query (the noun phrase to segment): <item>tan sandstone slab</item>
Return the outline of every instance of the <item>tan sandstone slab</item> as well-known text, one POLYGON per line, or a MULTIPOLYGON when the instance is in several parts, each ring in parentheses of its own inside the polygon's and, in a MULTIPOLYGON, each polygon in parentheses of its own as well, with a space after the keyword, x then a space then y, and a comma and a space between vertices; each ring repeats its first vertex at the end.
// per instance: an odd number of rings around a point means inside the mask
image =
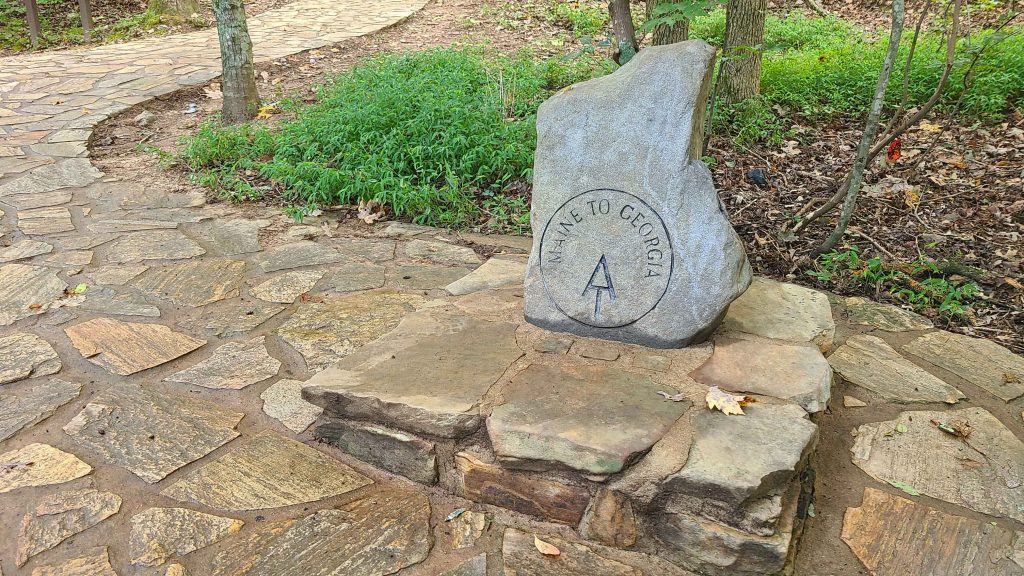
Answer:
POLYGON ((258 237, 260 230, 269 226, 271 222, 266 220, 231 219, 233 220, 219 220, 205 223, 197 228, 200 239, 207 241, 214 253, 224 256, 230 256, 258 252, 260 247, 258 237))
POLYGON ((820 292, 799 286, 756 276, 746 291, 731 304, 719 332, 736 331, 770 338, 795 342, 813 342, 824 351, 832 347, 835 331, 835 324, 827 296, 820 292))
POLYGON ((135 264, 137 265, 122 265, 104 266, 88 272, 89 275, 96 283, 106 285, 124 285, 150 268, 146 265, 135 264))
POLYGON ((117 572, 112 567, 109 560, 108 547, 92 548, 83 555, 72 558, 59 563, 46 564, 37 567, 32 571, 31 576, 118 576, 117 572))
POLYGON ((151 268, 134 281, 134 285, 142 291, 184 306, 198 307, 220 300, 237 297, 246 266, 244 261, 212 258, 206 258, 198 260, 151 268))
POLYGON ((29 239, 24 239, 9 246, 0 249, 0 263, 4 263, 32 257, 52 252, 53 246, 45 242, 37 241, 29 239))
POLYGON ((268 432, 264 432, 234 448, 223 456, 187 474, 174 484, 164 489, 161 494, 182 502, 192 502, 222 510, 258 510, 318 501, 368 485, 373 482, 341 462, 305 444, 268 432))
POLYGON ((918 331, 930 329, 934 326, 928 318, 892 305, 874 302, 865 298, 855 297, 849 297, 844 300, 848 321, 854 324, 870 326, 890 332, 918 331))
POLYGON ((511 364, 523 354, 515 340, 515 326, 511 324, 488 322, 464 316, 451 306, 423 310, 409 315, 385 337, 364 346, 334 366, 316 375, 305 384, 304 397, 335 415, 380 421, 403 430, 446 437, 461 437, 474 431, 481 423, 479 404, 483 396, 511 364))
POLYGON ((45 312, 49 304, 64 295, 67 283, 57 277, 57 271, 48 267, 19 264, 7 264, 0 267, 0 326, 11 324, 20 319, 45 312))
POLYGON ((853 384, 872 391, 886 399, 900 403, 935 403, 942 402, 954 404, 966 397, 961 391, 907 360, 880 338, 869 335, 857 335, 851 337, 829 357, 828 361, 843 378, 853 384))
POLYGON ((373 289, 384 287, 386 281, 385 268, 379 265, 361 262, 353 262, 330 267, 331 271, 323 286, 324 291, 340 293, 373 289))
POLYGON ((137 514, 131 518, 131 529, 128 545, 131 562, 136 565, 155 566, 213 544, 239 531, 244 523, 240 520, 208 514, 184 508, 150 508, 137 514))
POLYGON ((75 226, 72 222, 70 211, 64 207, 45 207, 19 211, 18 216, 18 227, 25 235, 45 235, 75 230, 75 226))
POLYGON ((525 262, 496 258, 490 258, 471 273, 446 286, 445 290, 450 294, 458 296, 479 291, 521 284, 525 276, 526 266, 525 262))
POLYGON ((18 537, 17 565, 22 566, 32 557, 56 546, 65 540, 101 522, 119 511, 122 499, 114 493, 97 491, 92 489, 84 489, 50 494, 37 501, 33 510, 23 517, 18 537))
POLYGON ((280 422, 289 429, 298 434, 304 432, 319 416, 323 412, 323 408, 312 404, 302 398, 301 393, 304 382, 290 379, 283 379, 276 382, 266 389, 260 396, 263 401, 263 412, 280 422))
POLYGON ((820 412, 826 408, 831 394, 832 369, 820 350, 813 346, 793 345, 775 341, 738 339, 720 337, 715 340, 714 351, 710 359, 689 375, 696 381, 725 390, 766 395, 792 401, 800 405, 809 413, 820 412))
POLYGON ((193 333, 205 336, 232 337, 247 333, 281 312, 287 307, 281 305, 256 302, 237 301, 233 302, 224 302, 205 307, 201 311, 193 312, 191 316, 179 320, 177 324, 193 333))
POLYGON ((261 300, 268 302, 284 303, 291 304, 301 295, 311 290, 326 272, 322 270, 302 270, 283 273, 267 280, 250 289, 250 293, 261 300))
POLYGON ((278 335, 302 355, 310 372, 323 370, 361 346, 376 339, 394 328, 405 315, 423 302, 419 296, 386 292, 362 293, 344 297, 326 297, 323 301, 301 304, 296 312, 277 329, 278 335))
POLYGON ((469 266, 474 267, 480 265, 480 257, 471 248, 451 244, 444 242, 415 239, 409 242, 405 248, 406 255, 411 258, 425 260, 453 266, 469 266))
POLYGON ((574 576, 578 575, 597 576, 643 576, 643 572, 637 568, 603 555, 596 549, 579 543, 570 542, 556 536, 543 534, 536 535, 521 531, 514 528, 507 528, 504 534, 502 550, 506 576, 574 576), (534 544, 534 536, 557 547, 561 553, 558 557, 539 554, 534 544))
POLYGON ((82 385, 53 378, 46 382, 28 387, 23 386, 9 394, 0 395, 0 442, 13 436, 19 431, 42 421, 49 417, 60 407, 74 399, 79 395, 82 385))
POLYGON ((1024 395, 1024 358, 989 340, 975 338, 943 331, 937 331, 922 336, 903 346, 902 349, 960 377, 988 391, 1007 402, 1024 395))
POLYGON ((966 408, 962 410, 905 412, 894 420, 865 424, 855 430, 856 439, 851 449, 854 464, 879 481, 902 483, 927 496, 943 500, 986 514, 1024 521, 1024 443, 989 412, 981 408, 966 408), (937 428, 933 421, 946 424, 958 420, 970 424, 972 431, 967 439, 960 439, 937 428))
POLYGON ((58 355, 50 344, 35 334, 24 332, 20 332, 4 337, 0 337, 0 385, 25 379, 54 374, 61 370, 62 364, 58 355))
POLYGON ((0 494, 26 487, 45 486, 67 482, 88 475, 93 470, 90 466, 73 455, 46 444, 34 443, 15 450, 0 454, 0 494))
POLYGON ((170 260, 191 258, 205 254, 205 250, 192 240, 177 230, 157 230, 130 233, 123 236, 107 248, 107 261, 115 264, 126 263, 135 263, 146 260, 166 259, 170 260))
POLYGON ((262 527, 254 535, 231 544, 214 558, 212 576, 296 575, 311 576, 381 576, 398 572, 425 559, 430 551, 432 540, 429 523, 431 510, 429 502, 423 494, 396 488, 388 488, 336 508, 322 510, 293 522, 277 523, 262 527))
POLYGON ((395 287, 408 290, 428 290, 436 288, 441 288, 454 282, 471 272, 469 268, 454 267, 432 264, 413 264, 411 265, 401 265, 389 270, 386 275, 389 283, 395 287))
POLYGON ((487 420, 487 429, 495 454, 508 467, 544 468, 559 464, 588 474, 612 474, 620 471, 632 460, 649 449, 693 403, 687 402, 667 402, 657 393, 664 388, 647 377, 604 366, 562 368, 533 364, 514 378, 504 393, 504 402, 494 408, 487 420))
POLYGON ((228 410, 216 404, 184 395, 167 395, 133 385, 114 385, 93 396, 80 413, 73 418, 63 429, 77 445, 85 447, 108 463, 125 468, 149 483, 155 483, 182 466, 198 459, 239 435, 235 428, 245 414, 228 410))
POLYGON ((841 537, 873 576, 945 575, 998 576, 1024 576, 1024 567, 1016 560, 1022 560, 1020 547, 1024 540, 1024 533, 986 524, 977 520, 945 513, 925 505, 869 487, 865 488, 862 505, 846 509, 841 537))
POLYGON ((213 389, 229 389, 238 390, 276 375, 281 367, 281 362, 270 356, 266 348, 264 335, 245 342, 229 342, 216 349, 212 356, 189 368, 167 377, 164 381, 185 383, 213 389))
POLYGON ((160 365, 190 352, 204 345, 206 341, 176 332, 164 325, 124 322, 108 318, 97 318, 65 328, 65 332, 82 355, 91 362, 113 373, 125 376, 160 365))
POLYGON ((261 252, 255 259, 260 268, 266 273, 300 267, 335 263, 344 260, 344 256, 332 248, 312 241, 301 241, 274 247, 261 252))

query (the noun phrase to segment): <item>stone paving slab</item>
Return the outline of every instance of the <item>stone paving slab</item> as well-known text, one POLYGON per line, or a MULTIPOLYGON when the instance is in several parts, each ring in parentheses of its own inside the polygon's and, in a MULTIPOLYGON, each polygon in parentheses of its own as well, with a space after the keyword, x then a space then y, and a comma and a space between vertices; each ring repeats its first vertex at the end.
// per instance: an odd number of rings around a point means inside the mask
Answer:
POLYGON ((858 335, 851 337, 828 358, 829 363, 848 382, 876 393, 888 400, 900 403, 943 403, 954 404, 966 397, 960 390, 922 369, 899 354, 882 339, 869 335, 858 335))
POLYGON ((45 382, 33 385, 16 388, 5 387, 0 395, 0 442, 13 436, 19 431, 49 418, 59 407, 77 398, 82 388, 80 384, 53 378, 45 382))
POLYGON ((206 341, 174 331, 164 325, 126 322, 105 318, 96 318, 65 328, 65 333, 84 358, 112 373, 127 376, 159 365, 179 357, 204 345, 206 341))
POLYGON ((23 517, 19 531, 16 564, 21 567, 33 556, 55 547, 65 540, 99 523, 119 511, 122 501, 120 497, 110 492, 103 492, 92 489, 59 492, 48 495, 37 502, 35 508, 23 517))
POLYGON ((1024 395, 1024 357, 1019 356, 989 340, 975 338, 943 331, 936 331, 920 337, 902 347, 903 350, 950 372, 984 389, 1007 402, 1024 395))
POLYGON ((64 483, 84 476, 92 472, 92 467, 73 455, 46 444, 32 443, 21 448, 0 454, 0 463, 4 472, 0 475, 0 494, 28 487, 45 486, 64 483))
POLYGON ((13 333, 5 337, 0 337, 0 385, 26 379, 54 374, 60 371, 62 367, 62 363, 57 353, 48 342, 33 333, 13 333))

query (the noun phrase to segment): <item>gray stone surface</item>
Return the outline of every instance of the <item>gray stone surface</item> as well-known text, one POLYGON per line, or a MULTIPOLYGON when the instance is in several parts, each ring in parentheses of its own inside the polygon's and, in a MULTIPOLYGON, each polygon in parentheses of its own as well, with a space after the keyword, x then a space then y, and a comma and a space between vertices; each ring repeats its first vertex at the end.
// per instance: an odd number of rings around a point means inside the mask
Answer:
POLYGON ((487 559, 486 554, 479 554, 461 563, 450 570, 443 572, 440 576, 487 576, 487 559))
POLYGON ((18 194, 36 194, 54 191, 64 188, 82 187, 91 183, 102 175, 91 163, 88 159, 69 159, 40 167, 23 176, 9 181, 0 186, 0 197, 18 194))
POLYGON ((260 253, 255 259, 259 267, 265 272, 271 272, 299 267, 334 263, 343 261, 344 257, 332 248, 312 241, 300 241, 292 243, 276 246, 260 253))
POLYGON ((851 337, 828 358, 829 363, 846 381, 871 391, 888 400, 900 403, 944 403, 954 404, 966 397, 961 391, 907 360, 880 338, 869 335, 857 335, 851 337))
POLYGON ((244 523, 240 520, 208 514, 184 508, 149 508, 132 517, 128 548, 132 564, 147 566, 160 565, 173 558, 185 555, 215 543, 239 531, 244 523))
POLYGON ((10 394, 5 387, 4 394, 0 395, 0 441, 8 439, 21 430, 44 420, 52 415, 60 407, 78 397, 82 387, 78 384, 53 378, 45 382, 12 390, 10 394))
POLYGON ((125 468, 149 483, 156 483, 178 468, 202 457, 239 435, 235 428, 245 414, 228 410, 214 403, 186 396, 163 394, 134 385, 121 384, 108 387, 90 398, 85 408, 62 428, 75 445, 85 448, 102 461, 125 468))
POLYGON ((892 305, 874 302, 865 298, 855 297, 848 297, 843 302, 845 306, 848 320, 853 324, 866 325, 890 332, 897 332, 927 330, 934 326, 928 318, 892 305))
POLYGON ((799 404, 810 413, 820 412, 827 407, 831 392, 832 370, 822 353, 815 346, 801 345, 792 345, 776 341, 733 339, 719 336, 715 341, 714 353, 708 361, 689 375, 696 381, 725 390, 767 395, 789 400, 799 404))
POLYGON ((239 301, 227 303, 219 303, 205 307, 200 311, 178 321, 178 325, 192 333, 208 336, 232 337, 247 333, 283 311, 286 307, 281 305, 250 301, 239 301))
POLYGON ((18 227, 25 235, 46 235, 75 230, 75 226, 72 221, 70 211, 64 207, 45 207, 19 211, 18 216, 18 227))
POLYGON ((263 401, 263 411, 280 422, 289 429, 298 434, 304 432, 319 416, 323 412, 322 408, 305 401, 301 396, 301 392, 304 382, 290 379, 283 379, 276 382, 265 390, 260 396, 263 401))
POLYGON ((528 321, 548 329, 665 348, 682 346, 705 338, 717 326, 730 302, 745 290, 752 276, 741 241, 731 227, 707 169, 699 159, 704 111, 716 51, 700 40, 645 49, 613 74, 578 84, 553 96, 539 108, 531 211, 534 241, 525 283, 525 314, 528 321), (658 97, 636 100, 637 93, 654 94, 658 97))
POLYGON ((598 341, 588 340, 576 341, 572 349, 575 354, 581 357, 590 359, 608 361, 614 361, 618 359, 621 354, 616 346, 598 341))
POLYGON ((62 367, 61 360, 55 350, 44 340, 37 335, 25 332, 19 332, 5 337, 0 337, 0 384, 15 382, 23 379, 49 375, 59 372, 62 367))
POLYGON ((268 220, 251 220, 243 219, 217 220, 196 227, 198 237, 209 244, 211 252, 224 256, 230 256, 258 252, 260 248, 258 236, 260 230, 267 227, 272 223, 268 220))
POLYGON ((135 263, 146 260, 165 259, 186 259, 205 254, 205 250, 192 240, 177 230, 159 230, 153 231, 136 232, 125 235, 111 244, 107 249, 107 261, 114 264, 135 263))
POLYGON ((954 374, 1008 402, 1024 395, 1024 357, 1019 356, 990 340, 975 338, 943 331, 937 331, 925 335, 903 346, 903 350, 954 374))
POLYGON ((854 464, 879 481, 904 483, 924 495, 943 500, 984 514, 1024 521, 1024 442, 989 412, 981 408, 966 408, 962 410, 905 412, 894 420, 865 424, 855 430, 855 442, 851 449, 854 464), (940 430, 931 421, 948 424, 955 421, 967 422, 973 430, 967 439, 961 439, 940 430))
POLYGON ((57 277, 57 271, 47 267, 18 264, 7 264, 0 267, 0 326, 9 325, 20 319, 45 312, 49 304, 63 296, 67 283, 57 277))
POLYGON ((323 290, 331 292, 341 293, 379 288, 383 287, 385 283, 385 267, 376 265, 358 262, 354 262, 332 266, 323 286, 323 290))
POLYGON ((479 265, 481 260, 479 256, 470 248, 439 241, 433 241, 414 239, 407 243, 405 247, 405 254, 410 258, 429 261, 452 266, 466 266, 475 267, 479 265))
POLYGON ((183 306, 199 307, 219 300, 237 297, 246 266, 245 261, 214 258, 205 258, 186 262, 152 267, 132 282, 141 291, 183 306))
POLYGON ((334 458, 312 447, 270 432, 263 432, 234 447, 224 455, 193 470, 162 491, 162 495, 183 502, 191 502, 216 509, 233 511, 258 510, 314 502, 351 491, 373 483, 372 481, 334 458))
POLYGON ((325 274, 324 270, 299 270, 285 273, 275 276, 256 285, 250 289, 251 295, 264 301, 291 304, 301 295, 312 289, 325 274))
POLYGON ((156 306, 147 302, 143 296, 133 292, 118 294, 107 288, 92 288, 86 293, 85 298, 78 308, 82 310, 104 314, 117 315, 150 317, 155 318, 161 316, 160 309, 156 306))
POLYGON ((28 258, 52 252, 53 246, 45 242, 28 239, 24 239, 9 246, 0 249, 0 263, 4 263, 28 258))
POLYGON ((150 268, 146 265, 137 264, 135 265, 120 265, 104 266, 88 272, 88 274, 96 283, 106 285, 124 285, 150 268))
POLYGON ((237 390, 275 376, 281 367, 281 362, 270 356, 267 350, 264 335, 245 342, 229 342, 217 348, 210 357, 191 367, 166 377, 166 381, 184 383, 214 389, 228 389, 237 390))
POLYGON ((835 334, 835 325, 828 297, 823 293, 796 285, 759 277, 754 279, 747 291, 731 305, 721 327, 722 332, 741 332, 774 339, 796 342, 813 342, 824 351, 831 349, 835 334))
POLYGON ((325 408, 329 414, 378 421, 413 432, 446 437, 460 437, 475 431, 483 420, 478 407, 483 396, 513 362, 523 354, 516 342, 514 325, 477 320, 460 314, 451 307, 424 309, 406 317, 397 328, 382 338, 361 348, 336 365, 316 375, 307 382, 303 394, 306 399, 325 408))
POLYGON ((19 531, 16 564, 21 567, 32 557, 56 546, 65 540, 101 522, 119 511, 122 501, 116 494, 89 489, 60 492, 44 496, 36 502, 34 508, 23 517, 19 531))
POLYGON ((534 350, 542 353, 563 355, 567 353, 575 341, 571 338, 556 336, 549 336, 535 342, 533 346, 534 350))
POLYGON ((508 467, 544 468, 558 463, 583 473, 608 474, 619 472, 630 462, 649 449, 686 410, 691 403, 665 401, 657 392, 664 388, 647 377, 628 373, 619 369, 602 367, 558 368, 534 364, 516 376, 504 392, 505 401, 493 409, 487 421, 487 429, 495 454, 508 467))
POLYGON ((490 258, 471 273, 444 287, 447 293, 457 296, 479 291, 522 284, 526 268, 524 262, 497 258, 490 258))
POLYGON ((91 232, 99 234, 104 233, 133 232, 151 230, 170 229, 174 229, 178 227, 178 223, 161 220, 137 219, 139 220, 115 219, 99 221, 89 225, 88 228, 91 232))
POLYGON ((235 540, 213 559, 211 576, 263 576, 293 574, 307 576, 381 576, 398 572, 425 559, 430 551, 432 541, 429 523, 431 508, 427 498, 419 493, 390 488, 337 507, 317 512, 288 524, 278 523, 263 527, 247 539, 235 540))
POLYGON ((396 242, 392 240, 364 239, 354 238, 345 238, 334 242, 333 245, 343 255, 376 263, 386 262, 394 259, 396 247, 396 242))
POLYGON ((388 271, 387 276, 389 284, 401 289, 414 290, 426 290, 444 287, 462 278, 471 272, 469 268, 451 267, 440 265, 415 265, 400 265, 388 271))
POLYGON ((437 461, 434 443, 430 442, 407 433, 377 425, 337 419, 333 419, 317 428, 314 436, 338 447, 342 450, 365 462, 424 484, 434 484, 437 480, 437 461))
POLYGON ((506 576, 574 576, 578 575, 597 576, 643 576, 643 572, 639 569, 603 555, 597 549, 581 544, 567 541, 557 536, 543 534, 537 535, 544 541, 556 546, 562 553, 556 557, 545 556, 538 552, 534 543, 535 535, 512 528, 506 528, 502 544, 502 554, 506 576))

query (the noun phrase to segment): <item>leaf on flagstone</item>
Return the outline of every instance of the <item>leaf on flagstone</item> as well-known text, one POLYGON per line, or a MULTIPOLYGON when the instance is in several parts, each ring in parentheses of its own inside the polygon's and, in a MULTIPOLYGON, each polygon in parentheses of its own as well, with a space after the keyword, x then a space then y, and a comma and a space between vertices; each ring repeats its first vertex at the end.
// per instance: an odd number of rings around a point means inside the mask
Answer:
POLYGON ((908 494, 914 496, 920 496, 920 492, 912 486, 903 482, 894 480, 888 480, 887 482, 894 487, 899 489, 908 494))
POLYGON ((664 391, 658 391, 657 394, 661 395, 666 399, 675 402, 680 402, 686 399, 683 393, 671 394, 664 391))
POLYGON ((744 415, 742 408, 748 404, 756 401, 753 397, 741 395, 735 395, 721 390, 716 386, 710 387, 706 396, 706 401, 709 409, 713 410, 717 409, 728 415, 744 415))
POLYGON ((561 552, 558 548, 551 544, 540 539, 535 535, 534 538, 534 544, 538 551, 545 555, 554 556, 559 556, 561 552))

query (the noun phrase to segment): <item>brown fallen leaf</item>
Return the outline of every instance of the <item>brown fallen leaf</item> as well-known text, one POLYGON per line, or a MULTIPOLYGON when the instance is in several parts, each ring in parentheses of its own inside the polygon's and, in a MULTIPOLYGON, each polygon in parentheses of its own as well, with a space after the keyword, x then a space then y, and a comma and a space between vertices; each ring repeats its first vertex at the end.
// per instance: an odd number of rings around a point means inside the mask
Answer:
POLYGON ((364 202, 365 201, 360 200, 358 207, 357 217, 365 223, 367 224, 371 224, 385 217, 386 213, 384 206, 378 202, 372 200, 364 202))
POLYGON ((961 420, 954 420, 947 423, 931 420, 931 423, 937 427, 940 430, 948 434, 958 438, 967 439, 970 435, 973 429, 969 422, 961 420))
POLYGON ((721 390, 716 386, 710 387, 706 396, 706 401, 709 409, 713 410, 717 409, 728 415, 744 415, 742 407, 756 401, 753 397, 742 395, 735 395, 721 390))
POLYGON ((1018 384, 1022 382, 1021 378, 1017 374, 1011 373, 1003 373, 1003 382, 1006 384, 1018 384))
POLYGON ((537 550, 541 553, 545 555, 554 556, 560 556, 560 550, 553 545, 540 539, 535 535, 534 538, 534 544, 537 550))

